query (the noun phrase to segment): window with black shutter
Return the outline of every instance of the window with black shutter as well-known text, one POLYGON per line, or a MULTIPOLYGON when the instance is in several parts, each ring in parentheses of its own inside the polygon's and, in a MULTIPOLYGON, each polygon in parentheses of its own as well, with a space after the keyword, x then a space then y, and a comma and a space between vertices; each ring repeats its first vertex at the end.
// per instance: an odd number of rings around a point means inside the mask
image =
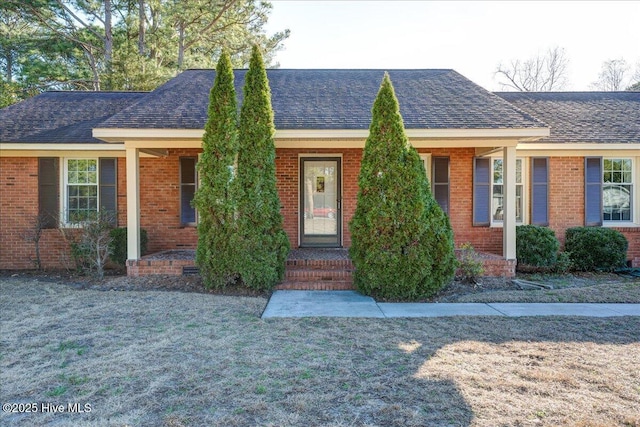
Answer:
POLYGON ((55 228, 58 226, 59 204, 59 162, 58 158, 39 158, 38 167, 38 188, 39 216, 43 228, 55 228))
POLYGON ((180 201, 181 223, 184 225, 196 225, 196 210, 192 205, 192 201, 195 195, 197 179, 196 174, 196 165, 197 159, 193 157, 180 157, 180 201))
POLYGON ((532 170, 531 175, 532 179, 531 202, 531 223, 535 225, 546 226, 549 224, 549 208, 548 204, 549 190, 548 176, 549 172, 548 158, 531 158, 531 164, 532 170))

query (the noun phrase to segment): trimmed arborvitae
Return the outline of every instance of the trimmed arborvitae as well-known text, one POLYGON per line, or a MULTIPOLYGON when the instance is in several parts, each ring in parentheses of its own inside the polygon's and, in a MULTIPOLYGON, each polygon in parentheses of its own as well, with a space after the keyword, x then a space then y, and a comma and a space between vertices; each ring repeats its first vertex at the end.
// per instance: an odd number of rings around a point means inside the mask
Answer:
POLYGON ((236 205, 232 191, 233 169, 237 151, 237 105, 232 65, 228 53, 223 52, 217 65, 215 81, 210 93, 208 117, 203 138, 203 152, 198 163, 200 184, 194 198, 194 203, 199 213, 198 234, 198 244, 196 254, 196 261, 205 286, 220 288, 232 283, 237 279, 238 260, 236 249, 233 243, 236 227, 234 216, 236 205))
POLYGON ((244 285, 252 289, 269 290, 283 278, 286 260, 289 250, 288 238, 283 229, 283 219, 280 211, 281 205, 276 186, 274 128, 270 89, 262 57, 258 47, 254 46, 248 70, 245 77, 239 129, 239 144, 236 185, 238 198, 238 223, 239 229, 234 243, 241 250, 239 269, 240 277, 244 285))
POLYGON ((373 108, 370 133, 365 146, 358 182, 359 186, 356 211, 349 225, 352 237, 350 256, 355 266, 354 281, 358 289, 365 294, 388 300, 417 300, 431 296, 453 278, 456 264, 453 243, 453 235, 448 219, 431 195, 424 167, 417 152, 408 142, 398 104, 389 76, 386 72, 373 108))

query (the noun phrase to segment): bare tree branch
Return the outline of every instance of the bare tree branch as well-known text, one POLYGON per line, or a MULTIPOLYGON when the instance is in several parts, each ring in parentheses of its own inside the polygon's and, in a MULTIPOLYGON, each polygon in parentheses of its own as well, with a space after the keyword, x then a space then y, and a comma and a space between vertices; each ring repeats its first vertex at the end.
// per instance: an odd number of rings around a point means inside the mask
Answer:
POLYGON ((510 66, 498 65, 495 75, 502 79, 499 83, 503 89, 522 91, 550 91, 563 89, 566 85, 566 77, 568 61, 563 48, 555 47, 549 49, 543 57, 539 55, 524 61, 516 60, 511 61, 510 66))
POLYGON ((606 61, 603 64, 597 81, 592 84, 593 87, 602 91, 620 91, 625 89, 625 75, 629 68, 629 67, 624 59, 615 59, 606 61))

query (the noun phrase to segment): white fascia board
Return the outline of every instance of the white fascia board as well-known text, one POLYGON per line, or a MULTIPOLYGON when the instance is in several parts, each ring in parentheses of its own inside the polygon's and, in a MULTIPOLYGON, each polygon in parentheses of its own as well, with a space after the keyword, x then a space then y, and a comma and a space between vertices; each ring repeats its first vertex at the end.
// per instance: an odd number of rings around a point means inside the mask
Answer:
MULTIPOLYGON (((457 139, 476 138, 498 138, 535 139, 549 136, 549 128, 511 128, 509 129, 407 129, 406 133, 409 138, 453 138, 457 139)), ((194 139, 201 140, 205 131, 201 129, 164 129, 94 128, 93 137, 109 142, 115 142, 153 140, 187 140, 194 139)), ((370 133, 368 129, 353 130, 347 129, 282 129, 275 132, 275 139, 317 139, 321 138, 340 139, 366 139, 370 133)))
POLYGON ((606 156, 615 155, 635 157, 640 155, 640 144, 632 143, 522 143, 517 146, 518 155, 527 156, 573 157, 592 156, 606 156))
POLYGON ((99 143, 100 144, 82 144, 60 143, 0 143, 0 151, 10 150, 31 151, 124 151, 124 145, 120 144, 119 145, 99 143))
POLYGON ((640 144, 634 143, 534 143, 526 142, 518 145, 518 149, 543 151, 566 150, 578 150, 582 151, 597 150, 640 150, 640 144))
POLYGON ((139 141, 150 140, 165 140, 169 139, 174 140, 185 140, 196 139, 201 140, 204 134, 204 129, 143 129, 121 128, 94 128, 92 132, 94 138, 100 139, 109 142, 119 142, 141 140, 139 141))
MULTIPOLYGON (((456 139, 497 138, 514 138, 518 139, 539 138, 549 136, 549 128, 515 128, 511 129, 406 129, 405 131, 408 138, 435 138, 439 139, 452 138, 456 139)), ((276 130, 275 137, 279 139, 304 139, 327 138, 351 138, 358 139, 367 138, 369 134, 369 129, 354 130, 340 129, 329 129, 325 130, 315 129, 302 129, 290 130, 287 129, 283 130, 276 130)))

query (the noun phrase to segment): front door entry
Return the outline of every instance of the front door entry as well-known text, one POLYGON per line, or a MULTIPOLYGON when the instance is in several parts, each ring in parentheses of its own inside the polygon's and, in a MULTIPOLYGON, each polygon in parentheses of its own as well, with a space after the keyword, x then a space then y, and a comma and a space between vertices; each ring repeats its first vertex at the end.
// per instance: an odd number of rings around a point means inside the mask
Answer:
POLYGON ((340 174, 341 168, 341 158, 326 158, 306 157, 301 159, 300 168, 300 228, 301 240, 300 245, 304 247, 341 247, 341 178, 340 174))

